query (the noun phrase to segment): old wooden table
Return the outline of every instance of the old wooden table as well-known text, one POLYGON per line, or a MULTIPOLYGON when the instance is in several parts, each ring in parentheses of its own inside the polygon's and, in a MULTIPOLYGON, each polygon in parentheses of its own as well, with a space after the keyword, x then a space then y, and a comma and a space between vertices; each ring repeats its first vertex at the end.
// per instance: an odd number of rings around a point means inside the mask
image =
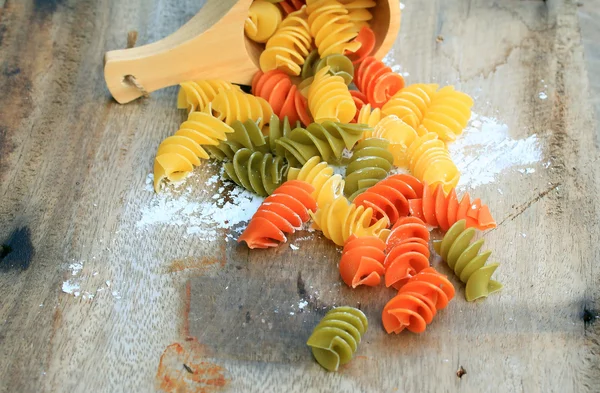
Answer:
MULTIPOLYGON (((535 135, 542 159, 523 174, 511 167, 471 192, 487 201, 501 225, 484 237, 502 267, 496 272, 506 289, 481 303, 466 304, 460 284, 457 298, 421 336, 407 333, 391 337, 383 333, 378 313, 392 293, 383 289, 352 292, 340 285, 335 265, 339 253, 329 242, 312 233, 291 237, 301 248, 251 252, 225 239, 224 229, 214 241, 202 240, 185 225, 140 226, 140 212, 154 200, 145 183, 159 141, 174 131, 183 114, 173 109, 177 88, 170 88, 123 107, 110 100, 102 78, 102 56, 105 50, 124 47, 127 30, 138 29, 141 43, 153 41, 175 30, 199 9, 199 1, 128 0, 0 0, 0 243, 5 245, 0 263, 0 392, 286 392, 600 392, 600 270, 598 129, 594 109, 599 101, 598 0, 568 1, 407 0, 403 23, 392 60, 409 73, 408 82, 450 82, 476 97, 475 112, 507 124, 512 141, 535 135), (325 373, 313 360, 304 342, 326 306, 361 303, 372 323, 356 359, 338 373, 325 373), (468 372, 460 378, 455 373, 461 367, 468 372)), ((200 202, 213 197, 192 183, 191 201, 200 202)), ((204 169, 195 178, 199 184, 215 169, 204 169)))

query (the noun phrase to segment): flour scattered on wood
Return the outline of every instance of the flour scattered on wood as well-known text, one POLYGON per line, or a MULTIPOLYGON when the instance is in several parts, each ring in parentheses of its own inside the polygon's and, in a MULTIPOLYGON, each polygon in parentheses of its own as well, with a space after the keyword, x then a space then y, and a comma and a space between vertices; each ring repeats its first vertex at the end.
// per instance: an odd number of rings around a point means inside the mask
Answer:
POLYGON ((63 281, 62 287, 62 291, 65 293, 73 295, 77 298, 80 294, 80 284, 74 280, 71 279, 64 282, 63 281))
MULTIPOLYGON (((186 234, 199 240, 214 241, 223 238, 223 230, 240 233, 244 229, 242 224, 250 220, 264 199, 230 182, 223 182, 221 175, 214 175, 203 181, 200 173, 193 173, 185 181, 187 187, 174 191, 171 185, 166 186, 166 190, 152 196, 149 204, 141 208, 141 216, 137 222, 136 227, 140 231, 167 226, 179 226, 185 228, 186 234), (206 195, 211 195, 207 199, 206 195)), ((215 165, 207 164, 206 168, 215 167, 215 165)), ((153 189, 145 188, 150 192, 154 193, 153 189)), ((152 182, 152 174, 147 177, 152 182)))
MULTIPOLYGON (((509 169, 538 163, 542 157, 542 153, 537 135, 532 135, 524 139, 514 139, 510 136, 508 126, 491 117, 481 116, 473 113, 469 124, 463 134, 459 136, 455 142, 449 144, 449 149, 453 159, 461 173, 459 187, 466 187, 473 188, 494 182, 499 174, 509 169)), ((523 169, 523 174, 530 174, 535 172, 534 168, 523 169)))

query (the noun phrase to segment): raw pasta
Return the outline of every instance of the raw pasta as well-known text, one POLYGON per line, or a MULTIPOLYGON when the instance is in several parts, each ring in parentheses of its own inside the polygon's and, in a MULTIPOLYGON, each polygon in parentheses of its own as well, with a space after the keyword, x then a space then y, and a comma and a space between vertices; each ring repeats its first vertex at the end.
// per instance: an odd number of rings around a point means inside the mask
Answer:
POLYGON ((358 143, 355 148, 352 156, 346 170, 346 175, 344 192, 351 202, 358 195, 363 192, 368 188, 376 184, 387 176, 392 168, 393 158, 392 154, 388 150, 389 143, 386 140, 378 138, 368 138, 358 143))
POLYGON ((235 90, 221 90, 211 103, 206 107, 204 111, 212 114, 219 119, 230 125, 238 120, 244 122, 249 119, 256 122, 261 129, 274 112, 268 102, 262 98, 258 97, 235 90))
POLYGON ((369 27, 369 21, 371 21, 373 17, 371 13, 368 9, 375 7, 376 3, 375 0, 338 0, 344 7, 347 11, 350 18, 350 22, 354 24, 356 31, 369 27))
MULTIPOLYGON (((360 121, 358 121, 360 114, 367 102, 367 98, 364 94, 357 90, 350 90, 350 93, 356 106, 357 110, 353 119, 351 122, 354 123, 360 123, 360 121)), ((375 125, 373 124, 371 127, 375 125)))
POLYGON ((384 251, 386 246, 384 241, 376 237, 367 237, 357 238, 352 236, 345 244, 339 266, 340 275, 345 283, 350 287, 355 288, 360 285, 371 286, 378 286, 385 271, 383 263, 386 257, 384 251))
POLYGON ((252 40, 259 43, 265 43, 275 32, 279 26, 282 20, 282 14, 280 9, 273 3, 263 0, 254 0, 250 6, 248 17, 245 22, 244 28, 246 36, 252 40))
POLYGON ((437 134, 433 133, 428 133, 417 138, 409 147, 406 152, 409 159, 409 169, 413 175, 423 182, 435 187, 440 183, 443 187, 444 191, 448 192, 457 185, 460 178, 460 172, 452 160, 444 142, 438 139, 437 134))
POLYGON ((427 325, 431 323, 438 310, 445 308, 450 300, 455 296, 455 290, 452 284, 447 278, 436 271, 433 267, 429 267, 410 278, 406 284, 400 288, 398 295, 391 299, 384 308, 382 314, 382 319, 383 325, 387 333, 399 333, 406 329, 415 333, 420 333, 426 330, 427 325))
POLYGON ((261 130, 253 120, 247 120, 243 123, 239 121, 234 122, 231 126, 234 132, 227 135, 227 139, 221 142, 216 146, 206 146, 205 149, 211 157, 220 161, 229 160, 233 160, 234 155, 239 149, 244 148, 265 153, 270 152, 267 137, 264 136, 261 130))
POLYGON ((438 135, 440 139, 446 142, 453 141, 462 133, 468 122, 471 116, 471 108, 474 103, 471 97, 464 93, 456 91, 453 86, 445 86, 435 93, 431 98, 431 103, 421 122, 418 132, 421 136, 426 132, 432 132, 438 135))
POLYGON ((366 127, 364 125, 335 123, 330 121, 326 121, 321 124, 314 123, 305 128, 297 128, 291 131, 288 136, 281 138, 275 142, 285 150, 285 156, 291 166, 296 167, 302 166, 311 158, 317 156, 322 158, 329 163, 336 163, 341 160, 344 148, 351 150, 361 136, 366 127))
POLYGON ((419 180, 412 176, 405 174, 400 174, 391 176, 365 191, 354 199, 354 204, 368 208, 373 209, 373 220, 385 219, 393 226, 400 218, 408 215, 409 211, 409 200, 423 197, 423 185, 419 180))
POLYGON ((304 0, 280 0, 275 2, 279 3, 279 4, 285 14, 287 15, 292 14, 290 13, 300 10, 304 5, 305 7, 306 1, 304 0))
POLYGON ((309 218, 308 212, 316 210, 316 203, 311 194, 315 189, 309 184, 298 179, 286 182, 276 189, 261 205, 250 221, 247 227, 239 238, 237 242, 246 242, 249 248, 265 248, 278 246, 280 242, 286 242, 285 233, 293 233, 303 225, 309 218))
POLYGON ((166 178, 172 181, 182 180, 194 167, 200 165, 200 158, 209 159, 208 153, 201 146, 206 145, 216 145, 221 141, 225 140, 228 133, 234 133, 233 129, 221 121, 205 113, 199 112, 192 112, 186 121, 181 124, 179 129, 174 135, 163 140, 159 146, 154 163, 154 188, 156 192, 160 191, 162 181, 166 178))
POLYGON ((382 138, 390 142, 389 149, 393 156, 394 165, 400 167, 407 167, 410 161, 407 152, 408 148, 418 137, 417 132, 410 126, 394 115, 390 115, 385 117, 378 122, 374 128, 372 135, 375 137, 382 138))
POLYGON ((369 56, 370 56, 374 49, 376 44, 376 37, 374 31, 369 27, 365 27, 367 26, 361 28, 358 35, 354 40, 361 43, 361 47, 355 52, 347 54, 350 58, 354 64, 359 64, 363 61, 369 56))
POLYGON ((360 48, 361 43, 353 40, 358 34, 358 31, 350 21, 347 11, 341 3, 335 0, 307 0, 307 6, 306 11, 308 15, 308 23, 310 27, 310 33, 315 40, 315 44, 322 58, 334 53, 343 54, 347 51, 354 52, 360 48))
POLYGON ((265 50, 262 53, 259 60, 261 70, 265 72, 276 69, 280 69, 290 75, 299 75, 301 71, 301 66, 304 62, 305 57, 309 54, 312 43, 306 12, 304 8, 298 11, 292 12, 283 20, 275 34, 267 41, 265 50))
POLYGON ((183 109, 187 108, 188 112, 201 111, 214 99, 220 90, 233 90, 240 91, 239 86, 230 83, 222 80, 200 80, 196 81, 181 82, 177 100, 177 109, 183 109))
POLYGON ((332 54, 327 56, 322 59, 318 59, 318 52, 316 55, 316 62, 313 56, 317 52, 312 52, 307 59, 303 67, 302 74, 301 73, 303 79, 314 77, 315 73, 329 65, 329 74, 333 76, 339 76, 343 78, 347 86, 352 82, 354 73, 354 66, 349 58, 341 54, 332 54))
POLYGON ((484 265, 491 254, 491 251, 487 251, 481 254, 479 252, 484 242, 483 238, 470 244, 477 231, 473 228, 466 228, 466 220, 460 220, 453 225, 445 235, 442 241, 434 241, 434 247, 436 251, 466 286, 465 295, 467 301, 473 301, 498 291, 502 288, 502 284, 494 280, 490 280, 492 275, 499 265, 498 263, 484 265))
POLYGON ((357 111, 354 101, 343 78, 339 76, 333 76, 329 74, 330 66, 326 66, 317 72, 308 90, 308 105, 315 122, 320 123, 329 120, 344 123, 349 123, 354 117, 357 111))
MULTIPOLYGON (((370 103, 365 105, 360 108, 357 118, 357 123, 365 124, 373 128, 379 123, 382 118, 381 111, 378 107, 372 110, 370 103)), ((372 132, 366 132, 362 137, 367 138, 374 136, 372 132)))
POLYGON ((339 246, 343 246, 352 235, 358 237, 373 236, 385 239, 389 233, 388 226, 388 220, 384 217, 372 224, 373 214, 373 209, 351 204, 345 197, 341 196, 334 200, 331 204, 319 208, 315 214, 311 214, 314 221, 313 226, 316 230, 321 230, 326 238, 330 239, 339 246))
POLYGON ((405 217, 398 220, 394 225, 386 242, 386 246, 387 254, 384 262, 385 272, 385 283, 387 287, 393 286, 394 288, 399 289, 411 278, 421 271, 429 267, 429 244, 430 234, 424 222, 415 217, 405 217))
POLYGON ((254 77, 252 81, 252 93, 256 96, 264 98, 271 106, 275 114, 280 118, 287 117, 292 124, 299 121, 306 126, 312 122, 311 121, 307 106, 307 100, 303 96, 287 74, 279 70, 272 70, 265 73, 259 71, 254 77))
POLYGON ((358 89, 367 96, 369 104, 376 108, 380 108, 389 101, 390 98, 404 87, 405 82, 402 76, 394 72, 381 61, 373 57, 366 57, 360 64, 355 74, 355 83, 358 89))
POLYGON ((315 72, 315 68, 318 62, 321 60, 318 51, 315 49, 307 56, 303 65, 302 70, 300 75, 303 80, 305 80, 309 78, 314 77, 315 72))
POLYGON ((413 84, 404 88, 395 94, 382 108, 383 116, 395 115, 408 124, 416 130, 418 129, 424 117, 427 110, 431 104, 432 97, 439 86, 435 84, 413 84))
POLYGON ((318 156, 309 159, 300 169, 296 168, 289 168, 287 180, 302 180, 307 182, 315 188, 313 195, 319 207, 323 207, 333 202, 333 200, 342 195, 344 186, 344 181, 341 175, 335 174, 333 169, 325 162, 320 160, 318 156))
POLYGON ((231 180, 240 186, 259 195, 264 196, 272 194, 283 182, 287 173, 287 165, 282 157, 275 157, 269 153, 265 154, 245 148, 237 150, 231 162, 224 163, 225 177, 231 180))
POLYGON ((368 327, 368 322, 366 317, 363 312, 355 308, 349 307, 337 307, 328 312, 314 329, 306 344, 312 348, 313 356, 320 365, 329 371, 337 371, 340 366, 349 362, 357 350, 362 338, 368 327))
POLYGON ((459 220, 465 220, 467 228, 475 228, 481 230, 491 229, 496 227, 496 223, 491 214, 487 205, 483 205, 480 199, 478 198, 471 202, 469 193, 465 193, 459 202, 456 192, 454 188, 446 195, 441 185, 438 185, 435 189, 428 186, 424 188, 422 199, 414 199, 409 201, 409 207, 411 215, 421 218, 429 225, 440 228, 444 233, 459 220))

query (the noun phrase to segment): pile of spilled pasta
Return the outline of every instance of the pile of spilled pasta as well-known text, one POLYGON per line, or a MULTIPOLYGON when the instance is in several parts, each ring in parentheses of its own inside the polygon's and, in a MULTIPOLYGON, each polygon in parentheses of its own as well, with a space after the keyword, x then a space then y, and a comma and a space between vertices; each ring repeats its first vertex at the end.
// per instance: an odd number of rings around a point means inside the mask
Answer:
MULTIPOLYGON (((446 147, 461 134, 471 116, 472 98, 450 86, 443 87, 433 84, 405 85, 404 78, 370 55, 375 47, 375 35, 369 25, 375 0, 254 0, 244 29, 249 38, 264 45, 259 70, 252 82, 250 95, 237 86, 218 79, 181 83, 177 107, 189 109, 189 117, 174 135, 161 142, 154 163, 155 190, 159 192, 163 181, 180 181, 206 158, 223 161, 225 178, 266 198, 238 240, 252 249, 274 247, 286 241, 285 233, 293 233, 311 220, 314 228, 343 249, 339 267, 341 279, 350 287, 378 286, 382 281, 399 292, 382 309, 382 323, 387 333, 422 332, 455 295, 453 284, 430 265, 430 228, 438 228, 446 235, 432 246, 465 285, 466 301, 484 298, 502 287, 490 278, 499 264, 486 264, 491 252, 480 252, 484 240, 472 241, 477 232, 497 226, 486 204, 465 194, 459 199, 455 190, 460 174, 446 147), (411 174, 389 174, 395 167, 407 169, 411 174), (345 166, 345 176, 335 173, 332 165, 345 166)), ((350 361, 369 323, 361 311, 351 307, 337 307, 328 312, 307 341, 318 363, 332 371, 350 361)))

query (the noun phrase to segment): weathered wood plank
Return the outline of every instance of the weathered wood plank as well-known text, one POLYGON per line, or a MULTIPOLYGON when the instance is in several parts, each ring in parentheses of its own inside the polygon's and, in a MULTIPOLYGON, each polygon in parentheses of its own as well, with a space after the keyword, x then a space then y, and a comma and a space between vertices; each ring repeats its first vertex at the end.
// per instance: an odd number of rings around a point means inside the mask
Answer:
MULTIPOLYGON (((102 79, 102 53, 125 45, 125 32, 138 29, 141 43, 153 41, 175 30, 200 8, 193 1, 5 1, 0 11, 0 217, 0 243, 13 247, 0 264, 0 391, 38 392, 65 391, 129 392, 159 390, 167 375, 190 391, 335 391, 595 392, 600 384, 600 273, 594 264, 600 257, 598 151, 594 116, 588 93, 590 88, 576 6, 574 1, 408 1, 393 58, 409 73, 408 82, 451 83, 477 97, 475 112, 505 121, 516 140, 537 134, 543 156, 533 175, 522 176, 514 170, 501 174, 496 183, 479 186, 472 192, 487 201, 501 225, 484 236, 501 266, 496 275, 506 289, 482 303, 467 304, 457 280, 458 297, 423 335, 388 336, 382 331, 379 312, 393 292, 384 289, 351 291, 340 284, 336 266, 338 251, 324 239, 298 241, 306 232, 290 239, 301 247, 251 252, 229 241, 204 242, 187 235, 185 226, 138 227, 141 207, 148 206, 154 194, 143 189, 158 142, 173 131, 183 116, 173 109, 176 88, 158 92, 150 98, 121 107, 110 100, 102 79), (372 323, 356 359, 338 374, 325 373, 313 361, 304 342, 328 306, 359 304, 372 323), (191 381, 183 364, 216 375, 210 383, 191 381), (77 298, 60 291, 64 282, 75 277, 82 295, 77 298), (83 269, 73 277, 72 262, 82 262, 83 269), (455 374, 460 365, 468 372, 460 379, 455 374), (547 100, 539 99, 539 91, 547 92, 547 100), (95 294, 94 299, 84 298, 85 291, 95 294)), ((200 202, 213 196, 198 186, 215 172, 204 167, 194 178, 192 197, 200 202)))

